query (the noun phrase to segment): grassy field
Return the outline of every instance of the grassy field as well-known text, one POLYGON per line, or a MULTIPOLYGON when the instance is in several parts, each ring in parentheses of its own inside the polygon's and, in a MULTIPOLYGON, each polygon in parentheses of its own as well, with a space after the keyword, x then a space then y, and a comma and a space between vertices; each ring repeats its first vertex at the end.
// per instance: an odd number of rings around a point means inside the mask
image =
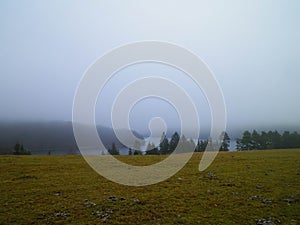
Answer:
MULTIPOLYGON (((300 224, 300 149, 294 150, 276 150, 220 153, 210 167, 204 172, 198 172, 198 165, 202 154, 197 153, 181 171, 169 179, 158 184, 144 187, 132 187, 119 185, 109 181, 99 175, 91 169, 81 156, 0 156, 1 181, 0 190, 0 224, 163 224, 300 224)), ((162 156, 118 156, 122 160, 134 165, 149 164, 161 160, 162 156)))

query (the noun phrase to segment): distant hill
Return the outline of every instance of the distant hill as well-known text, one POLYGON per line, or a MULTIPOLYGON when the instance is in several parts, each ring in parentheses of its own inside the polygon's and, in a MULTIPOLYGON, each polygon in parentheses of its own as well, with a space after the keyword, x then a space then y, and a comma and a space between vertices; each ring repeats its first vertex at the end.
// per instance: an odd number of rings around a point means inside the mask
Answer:
MULTIPOLYGON (((78 152, 78 148, 74 136, 73 131, 72 122, 56 121, 54 122, 0 122, 0 154, 5 154, 12 153, 12 150, 16 142, 22 143, 26 149, 30 150, 34 154, 46 154, 50 151, 56 154, 63 154, 74 153, 78 152)), ((112 128, 97 125, 97 129, 100 137, 103 143, 107 148, 110 147, 113 142, 119 147, 123 146, 122 145, 117 138, 112 128)), ((121 130, 122 135, 129 136, 129 130, 121 130)), ((143 138, 141 135, 134 131, 133 132, 136 137, 143 138)))

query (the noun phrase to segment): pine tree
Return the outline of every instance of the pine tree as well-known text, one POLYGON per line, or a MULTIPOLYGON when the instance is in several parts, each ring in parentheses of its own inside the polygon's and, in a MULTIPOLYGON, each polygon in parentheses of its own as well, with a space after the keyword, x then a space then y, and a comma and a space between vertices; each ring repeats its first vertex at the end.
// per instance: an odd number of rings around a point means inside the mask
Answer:
POLYGON ((20 155, 20 151, 21 145, 17 142, 14 147, 14 155, 20 155))
POLYGON ((222 132, 221 137, 222 140, 221 141, 222 143, 221 144, 220 151, 229 151, 230 143, 230 138, 228 134, 226 133, 228 132, 222 132))
POLYGON ((25 149, 23 145, 18 143, 19 142, 17 142, 14 147, 14 151, 13 154, 16 155, 31 155, 31 152, 25 149))
POLYGON ((140 151, 135 150, 133 155, 140 155, 140 151))
POLYGON ((169 146, 168 154, 171 154, 176 148, 179 142, 180 138, 177 132, 175 132, 172 136, 170 141, 169 146))
POLYGON ((199 152, 204 152, 208 143, 208 140, 203 140, 199 141, 199 139, 197 143, 196 150, 194 151, 199 152))
POLYGON ((135 141, 134 144, 134 149, 140 151, 141 149, 141 143, 139 141, 135 141))
POLYGON ((169 142, 167 138, 166 139, 166 135, 164 131, 163 133, 160 141, 159 148, 160 155, 161 154, 167 154, 169 150, 169 142))
POLYGON ((238 139, 237 144, 237 149, 240 150, 252 150, 251 141, 251 134, 247 129, 243 134, 242 139, 238 139))
POLYGON ((146 149, 146 154, 149 155, 158 155, 159 154, 158 150, 155 146, 154 144, 149 142, 146 149))
POLYGON ((261 140, 260 142, 261 137, 256 130, 253 130, 251 136, 251 142, 250 140, 251 149, 257 149, 255 150, 261 149, 261 142, 260 144, 261 140))
POLYGON ((119 151, 116 146, 115 143, 112 143, 112 145, 111 149, 108 150, 108 152, 112 155, 119 155, 119 151))

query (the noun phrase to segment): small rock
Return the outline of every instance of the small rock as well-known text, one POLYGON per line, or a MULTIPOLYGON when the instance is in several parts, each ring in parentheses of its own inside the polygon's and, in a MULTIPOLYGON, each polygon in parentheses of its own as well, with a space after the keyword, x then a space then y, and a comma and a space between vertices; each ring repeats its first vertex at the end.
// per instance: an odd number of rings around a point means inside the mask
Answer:
POLYGON ((259 219, 255 222, 258 222, 255 224, 260 225, 275 225, 281 222, 280 221, 280 220, 277 219, 272 217, 267 218, 269 219, 259 219))
POLYGON ((111 209, 107 209, 106 212, 112 214, 113 212, 113 210, 111 209))
POLYGON ((105 221, 106 220, 110 218, 111 216, 107 213, 103 213, 105 214, 101 214, 100 217, 101 219, 105 221))
POLYGON ((261 196, 253 195, 255 196, 251 196, 250 199, 255 200, 261 200, 262 203, 267 204, 272 202, 272 200, 267 198, 265 198, 261 196))
POLYGON ((93 212, 92 215, 96 215, 97 216, 102 220, 104 221, 111 218, 111 213, 112 215, 113 211, 112 209, 108 209, 104 212, 102 211, 98 211, 98 210, 93 212))
POLYGON ((259 189, 263 189, 265 187, 261 185, 257 185, 256 188, 259 189))
POLYGON ((119 199, 113 196, 110 196, 108 199, 112 201, 117 201, 119 199))
POLYGON ((94 215, 98 215, 102 213, 99 211, 95 211, 91 214, 94 215))
POLYGON ((283 199, 281 200, 290 204, 295 201, 294 199, 290 199, 286 198, 287 199, 283 199))
POLYGON ((296 196, 295 195, 291 195, 286 198, 282 199, 283 202, 288 202, 286 203, 290 204, 297 201, 298 200, 296 196))
POLYGON ((107 199, 113 201, 118 201, 118 200, 122 201, 126 200, 124 197, 118 198, 114 196, 111 196, 107 199))
POLYGON ((251 196, 250 199, 252 200, 256 200, 257 199, 262 200, 264 198, 262 196, 254 195, 255 196, 251 196))
POLYGON ((261 202, 265 204, 272 203, 272 200, 271 199, 263 198, 262 200, 263 201, 261 202))
POLYGON ((136 198, 135 198, 131 200, 134 202, 137 203, 141 202, 140 201, 140 200, 136 198))
POLYGON ((213 179, 217 177, 216 176, 215 173, 214 173, 210 171, 210 173, 209 171, 206 175, 209 179, 213 179))
POLYGON ((53 216, 56 217, 63 217, 70 216, 70 213, 62 212, 57 212, 59 213, 54 213, 53 216))
POLYGON ((88 207, 94 206, 98 205, 96 203, 88 201, 89 200, 85 199, 84 205, 88 207))

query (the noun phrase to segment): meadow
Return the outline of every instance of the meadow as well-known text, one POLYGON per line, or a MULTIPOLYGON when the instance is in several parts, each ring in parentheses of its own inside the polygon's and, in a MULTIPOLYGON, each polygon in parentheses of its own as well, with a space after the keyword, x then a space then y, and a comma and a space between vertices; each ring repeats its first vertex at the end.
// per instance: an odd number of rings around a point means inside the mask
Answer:
MULTIPOLYGON (((0 224, 294 224, 300 224, 300 149, 282 150, 247 151, 239 152, 220 152, 215 160, 207 170, 199 173, 198 166, 202 153, 196 153, 183 169, 172 177, 158 184, 140 187, 123 186, 107 180, 92 170, 82 157, 73 155, 67 156, 0 156, 1 181, 0 190, 0 224)), ((134 165, 147 165, 162 160, 164 156, 142 156, 116 156, 121 160, 134 165)))

